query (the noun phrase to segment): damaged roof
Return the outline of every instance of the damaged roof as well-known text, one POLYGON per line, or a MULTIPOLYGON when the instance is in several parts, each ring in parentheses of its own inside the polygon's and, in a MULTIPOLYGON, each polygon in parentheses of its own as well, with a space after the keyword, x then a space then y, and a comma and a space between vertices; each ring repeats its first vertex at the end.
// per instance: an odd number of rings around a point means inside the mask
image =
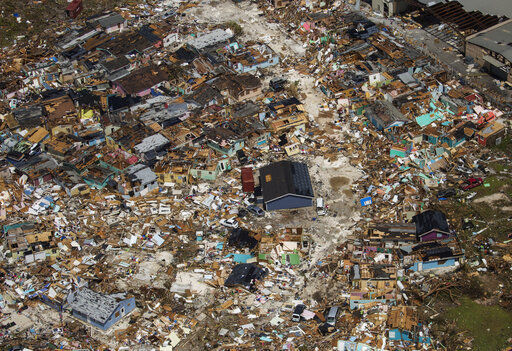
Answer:
POLYGON ((98 293, 88 288, 81 288, 68 297, 69 306, 75 311, 102 324, 106 322, 115 310, 118 305, 118 301, 114 297, 98 293))

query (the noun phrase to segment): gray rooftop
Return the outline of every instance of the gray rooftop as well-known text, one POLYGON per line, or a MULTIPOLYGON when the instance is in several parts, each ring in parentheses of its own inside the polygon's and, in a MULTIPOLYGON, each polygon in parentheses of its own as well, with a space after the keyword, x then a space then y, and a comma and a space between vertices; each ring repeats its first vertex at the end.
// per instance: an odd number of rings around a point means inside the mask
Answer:
POLYGON ((160 106, 155 107, 141 115, 140 118, 143 121, 147 121, 149 120, 159 122, 167 120, 172 118, 184 116, 188 111, 188 103, 175 103, 174 104, 170 104, 167 108, 163 108, 160 106))
POLYGON ((129 174, 132 181, 140 181, 140 182, 142 186, 146 184, 151 183, 157 179, 157 177, 155 173, 148 167, 142 164, 138 164, 132 169, 131 169, 129 174))
MULTIPOLYGON (((464 10, 468 12, 477 10, 485 14, 500 16, 512 17, 512 8, 510 0, 493 0, 489 1, 475 0, 456 0, 463 6, 464 10)), ((420 2, 428 6, 432 6, 438 3, 446 3, 450 0, 417 0, 420 2)))
POLYGON ((508 61, 512 62, 512 19, 510 19, 480 32, 467 37, 467 41, 472 44, 476 45, 503 55, 508 61))
POLYGON ((192 46, 198 50, 221 43, 230 39, 233 35, 222 29, 215 29, 215 30, 197 37, 189 41, 188 44, 192 46))
POLYGON ((169 141, 168 139, 162 135, 157 133, 142 140, 141 143, 137 144, 134 148, 138 153, 145 153, 170 142, 169 141))
POLYGON ((104 295, 93 291, 87 288, 82 288, 69 295, 68 299, 69 305, 73 310, 98 322, 104 324, 115 310, 118 304, 116 298, 108 295, 104 295))
POLYGON ((98 21, 98 22, 102 28, 109 28, 122 23, 126 20, 119 14, 115 13, 107 17, 101 18, 98 21))

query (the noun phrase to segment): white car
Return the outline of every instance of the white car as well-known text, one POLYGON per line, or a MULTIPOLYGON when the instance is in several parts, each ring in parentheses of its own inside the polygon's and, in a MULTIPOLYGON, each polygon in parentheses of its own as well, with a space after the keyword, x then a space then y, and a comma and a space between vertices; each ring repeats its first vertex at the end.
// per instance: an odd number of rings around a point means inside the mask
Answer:
POLYGON ((238 228, 239 224, 238 223, 234 218, 229 218, 231 219, 221 219, 219 223, 227 227, 232 228, 238 228))

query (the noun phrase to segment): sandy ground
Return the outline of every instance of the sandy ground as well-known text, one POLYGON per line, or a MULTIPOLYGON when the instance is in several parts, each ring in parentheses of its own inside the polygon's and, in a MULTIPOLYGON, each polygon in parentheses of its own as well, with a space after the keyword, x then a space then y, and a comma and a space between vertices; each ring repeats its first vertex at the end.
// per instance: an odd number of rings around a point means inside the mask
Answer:
POLYGON ((492 205, 501 200, 508 201, 509 201, 509 199, 506 194, 500 193, 494 193, 494 194, 482 197, 474 200, 473 202, 476 203, 480 203, 484 202, 488 203, 492 205))
POLYGON ((201 1, 198 6, 189 9, 186 13, 194 18, 200 23, 218 24, 230 21, 234 21, 240 24, 244 31, 244 38, 257 41, 263 41, 268 45, 276 52, 285 55, 293 54, 302 56, 305 52, 305 49, 300 42, 292 38, 287 32, 283 30, 279 24, 267 22, 263 16, 259 16, 260 12, 256 5, 249 2, 244 2, 237 4, 230 0, 214 0, 210 1, 201 1))

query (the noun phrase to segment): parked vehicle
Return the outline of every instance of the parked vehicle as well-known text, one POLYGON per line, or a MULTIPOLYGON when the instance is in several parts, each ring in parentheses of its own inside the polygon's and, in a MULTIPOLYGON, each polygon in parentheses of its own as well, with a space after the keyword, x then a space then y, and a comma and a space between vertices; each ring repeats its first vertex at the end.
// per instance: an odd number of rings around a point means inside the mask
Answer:
POLYGON ((218 222, 223 225, 230 228, 238 228, 239 224, 238 223, 235 219, 231 218, 229 219, 222 219, 218 222))
POLYGON ((317 198, 316 201, 316 207, 317 215, 320 216, 326 215, 326 212, 323 198, 317 198))
POLYGON ((329 325, 335 326, 336 324, 337 319, 339 311, 339 307, 338 306, 334 306, 330 308, 327 314, 326 321, 326 323, 331 324, 329 325))
POLYGON ((247 207, 247 211, 249 211, 251 213, 260 217, 263 217, 265 214, 265 212, 259 207, 255 205, 251 205, 247 207))
POLYGON ((470 178, 468 179, 462 184, 461 189, 465 191, 472 189, 479 186, 483 184, 483 182, 482 178, 478 177, 479 178, 470 178))
POLYGON ((303 313, 306 308, 306 306, 302 304, 298 304, 300 305, 295 306, 292 316, 292 319, 290 319, 294 322, 300 322, 301 318, 301 314, 303 313))

